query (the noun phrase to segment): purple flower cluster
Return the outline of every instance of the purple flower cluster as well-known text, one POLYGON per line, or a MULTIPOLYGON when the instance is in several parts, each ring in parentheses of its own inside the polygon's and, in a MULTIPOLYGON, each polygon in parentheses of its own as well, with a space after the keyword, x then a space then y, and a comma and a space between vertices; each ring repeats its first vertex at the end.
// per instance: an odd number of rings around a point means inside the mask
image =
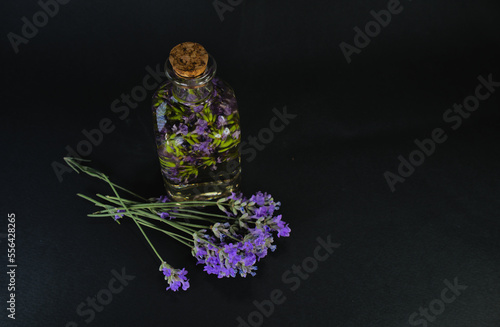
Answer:
POLYGON ((289 225, 281 220, 281 215, 273 216, 274 212, 279 209, 280 203, 273 200, 272 196, 266 193, 258 192, 249 199, 245 198, 240 194, 233 193, 228 197, 218 201, 219 208, 229 216, 228 220, 232 222, 216 223, 208 230, 201 230, 194 234, 194 245, 192 253, 198 260, 198 264, 205 264, 204 270, 209 274, 216 274, 219 278, 226 277, 235 277, 238 272, 244 278, 247 274, 255 275, 256 263, 267 255, 269 250, 274 251, 277 247, 273 243, 273 232, 277 232, 278 237, 286 237, 290 235, 289 225))
MULTIPOLYGON (((193 250, 193 254, 198 260, 198 264, 205 264, 204 270, 209 274, 216 274, 218 278, 227 277, 235 277, 238 271, 243 278, 249 273, 255 275, 256 266, 254 266, 257 260, 256 252, 261 253, 267 253, 267 248, 264 252, 261 246, 258 250, 254 246, 251 241, 232 243, 227 243, 207 234, 202 234, 207 231, 202 229, 195 240, 195 246, 193 250)), ((267 241, 262 240, 263 246, 267 241)))
POLYGON ((186 291, 190 286, 189 281, 186 277, 187 272, 184 268, 179 270, 173 268, 165 262, 160 265, 159 270, 163 272, 164 277, 167 281, 169 286, 165 289, 168 290, 177 291, 181 288, 186 291))

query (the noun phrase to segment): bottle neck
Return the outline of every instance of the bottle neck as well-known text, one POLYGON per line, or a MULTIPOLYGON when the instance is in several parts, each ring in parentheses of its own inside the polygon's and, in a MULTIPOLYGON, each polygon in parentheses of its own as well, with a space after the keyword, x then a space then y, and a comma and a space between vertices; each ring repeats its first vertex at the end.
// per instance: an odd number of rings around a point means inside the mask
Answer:
POLYGON ((212 79, 214 78, 217 67, 216 63, 212 56, 209 55, 207 66, 204 72, 200 75, 192 78, 188 78, 178 75, 173 69, 169 60, 166 61, 165 68, 166 75, 173 85, 173 94, 180 102, 189 103, 194 103, 202 101, 211 96, 214 88, 212 79))
POLYGON ((206 83, 198 86, 191 87, 183 86, 173 83, 173 89, 172 89, 174 97, 179 101, 185 103, 195 103, 200 102, 205 100, 212 94, 213 88, 213 83, 210 81, 206 83))

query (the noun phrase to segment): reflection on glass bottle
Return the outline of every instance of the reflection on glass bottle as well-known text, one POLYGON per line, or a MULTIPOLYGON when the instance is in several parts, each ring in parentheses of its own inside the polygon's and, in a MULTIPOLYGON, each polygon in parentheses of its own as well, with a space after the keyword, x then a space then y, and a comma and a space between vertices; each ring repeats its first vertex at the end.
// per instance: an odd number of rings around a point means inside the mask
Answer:
POLYGON ((165 65, 165 69, 168 81, 160 86, 153 97, 153 112, 156 143, 164 181, 167 192, 171 198, 177 201, 188 200, 204 200, 220 198, 238 190, 240 178, 240 150, 239 146, 241 137, 238 111, 234 92, 230 86, 216 77, 216 62, 205 50, 202 46, 196 43, 186 42, 173 48, 165 65))

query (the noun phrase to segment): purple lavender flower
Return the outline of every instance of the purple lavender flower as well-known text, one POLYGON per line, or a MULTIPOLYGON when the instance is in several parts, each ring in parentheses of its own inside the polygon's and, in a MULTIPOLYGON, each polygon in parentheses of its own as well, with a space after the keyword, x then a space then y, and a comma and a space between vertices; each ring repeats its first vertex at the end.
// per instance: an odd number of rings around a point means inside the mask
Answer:
POLYGON ((164 174, 165 173, 169 180, 170 180, 175 183, 179 183, 181 182, 181 178, 178 177, 179 173, 179 171, 178 167, 172 167, 171 169, 167 170, 163 170, 164 174))
MULTIPOLYGON (((114 219, 115 221, 121 218, 123 218, 123 215, 118 215, 118 214, 114 216, 114 219)), ((122 213, 126 211, 124 210, 118 209, 117 212, 118 213, 122 213)))
POLYGON ((221 115, 217 117, 216 125, 219 129, 223 126, 227 125, 227 122, 224 116, 221 115))
POLYGON ((224 245, 223 248, 225 252, 225 253, 229 255, 229 257, 234 257, 236 254, 238 250, 237 246, 235 244, 231 243, 230 244, 224 245))
POLYGON ((263 206, 265 203, 265 197, 263 193, 259 191, 260 192, 258 192, 250 198, 250 201, 252 201, 256 203, 258 205, 263 206))
POLYGON ((244 262, 245 266, 253 266, 256 262, 256 257, 254 253, 248 252, 247 252, 244 258, 244 262))
POLYGON ((174 183, 181 183, 182 179, 179 177, 170 177, 170 181, 172 181, 174 183))
POLYGON ((286 225, 279 229, 278 232, 278 237, 282 237, 281 236, 285 237, 289 237, 291 230, 288 226, 288 224, 286 224, 286 225))
POLYGON ((205 256, 207 253, 205 249, 203 248, 199 248, 197 249, 196 250, 196 256, 205 256))
POLYGON ((167 203, 165 202, 170 202, 170 198, 169 200, 168 196, 163 195, 158 198, 157 199, 158 202, 167 203))
POLYGON ((187 278, 185 277, 187 274, 187 270, 186 272, 185 268, 182 268, 181 270, 177 272, 178 276, 182 279, 180 280, 187 280, 187 278))
POLYGON ((172 129, 173 133, 178 134, 186 135, 188 133, 188 129, 187 125, 183 124, 184 123, 179 123, 179 125, 173 125, 172 129))
POLYGON ((196 116, 194 115, 196 114, 190 114, 192 115, 182 117, 182 118, 184 122, 184 123, 188 123, 194 120, 196 116))
MULTIPOLYGON (((255 237, 254 243, 255 247, 260 248, 264 246, 266 242, 266 240, 263 234, 260 234, 256 239, 255 237)), ((259 230, 260 232, 260 229, 259 230)))
POLYGON ((179 127, 177 125, 173 125, 172 128, 171 127, 173 133, 178 134, 179 132, 179 127))
POLYGON ((267 251, 267 247, 266 247, 259 249, 256 253, 257 258, 258 256, 258 260, 259 260, 265 257, 265 255, 266 257, 268 253, 267 251))
POLYGON ((290 234, 291 230, 288 225, 283 221, 281 220, 282 216, 283 215, 278 215, 272 219, 272 221, 276 226, 276 228, 275 228, 278 232, 278 237, 288 237, 290 234))
POLYGON ((168 290, 177 291, 181 288, 186 291, 190 286, 189 281, 186 276, 187 272, 184 267, 181 270, 173 268, 165 262, 162 262, 159 270, 163 273, 165 280, 167 280, 169 286, 165 289, 168 290))
POLYGON ((193 94, 189 93, 186 98, 186 101, 189 102, 193 102, 197 100, 197 96, 193 94))
POLYGON ((184 124, 181 123, 179 127, 180 133, 184 135, 187 135, 188 131, 188 127, 184 124))
POLYGON ((251 242, 249 241, 245 241, 247 242, 238 243, 240 244, 240 248, 246 252, 248 252, 252 250, 253 248, 253 246, 251 242))
POLYGON ((235 277, 237 272, 237 270, 236 269, 231 267, 229 268, 222 267, 221 271, 218 276, 218 278, 227 277, 235 277))
POLYGON ((276 209, 276 205, 274 204, 270 204, 267 208, 267 214, 270 216, 272 216, 274 212, 276 209))
POLYGON ((278 215, 275 217, 273 217, 272 222, 276 223, 277 224, 283 223, 284 225, 284 222, 280 219, 282 219, 282 215, 278 215))
POLYGON ((193 150, 200 152, 203 154, 208 155, 211 153, 210 144, 211 143, 210 140, 208 140, 206 141, 194 144, 193 146, 193 150))
POLYGON ((236 200, 234 201, 238 200, 241 200, 243 198, 243 194, 242 193, 238 193, 232 192, 230 196, 227 197, 227 199, 236 200))
POLYGON ((167 290, 177 291, 181 285, 181 282, 179 281, 172 281, 166 289, 167 290))
POLYGON ((226 116, 230 115, 232 110, 230 106, 226 103, 221 103, 220 107, 223 111, 223 112, 226 116))
POLYGON ((207 265, 204 267, 204 271, 205 271, 209 274, 218 274, 219 269, 215 266, 211 266, 207 265))
POLYGON ((191 164, 196 162, 196 159, 194 157, 190 156, 186 156, 184 159, 184 162, 187 163, 191 163, 191 164))
POLYGON ((253 216, 251 217, 256 218, 261 218, 266 216, 268 211, 267 208, 268 207, 261 206, 263 207, 258 207, 255 211, 253 216))
POLYGON ((194 133, 198 134, 203 135, 206 133, 206 130, 208 126, 208 122, 203 119, 198 119, 196 123, 196 128, 194 131, 194 133))

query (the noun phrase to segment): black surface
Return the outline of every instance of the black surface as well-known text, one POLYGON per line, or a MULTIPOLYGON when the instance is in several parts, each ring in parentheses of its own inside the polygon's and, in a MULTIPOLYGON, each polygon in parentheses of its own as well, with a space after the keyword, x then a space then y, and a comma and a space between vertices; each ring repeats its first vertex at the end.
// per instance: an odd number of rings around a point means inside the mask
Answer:
MULTIPOLYGON (((252 301, 268 300, 272 291, 279 288, 287 299, 263 320, 262 326, 411 326, 411 314, 434 303, 437 309, 446 280, 468 286, 428 326, 500 326, 500 259, 499 88, 456 130, 442 118, 445 111, 474 93, 480 75, 500 82, 499 57, 500 9, 496 1, 401 1, 403 9, 348 65, 339 47, 340 42, 353 43, 354 27, 364 27, 372 18, 369 11, 386 9, 388 1, 243 1, 220 20, 211 1, 73 1, 61 6, 59 13, 15 54, 6 35, 10 32, 21 34, 23 15, 30 19, 41 7, 34 1, 2 1, 2 51, 2 200, 0 232, 5 237, 8 213, 16 213, 16 320, 7 319, 8 312, 2 308, 0 326, 238 326, 237 317, 247 318, 256 308, 252 301), (186 249, 159 235, 151 236, 171 264, 188 269, 192 287, 187 292, 167 293, 156 258, 133 225, 85 217, 94 208, 74 194, 108 192, 102 184, 90 178, 67 172, 60 183, 51 165, 84 139, 81 131, 95 129, 106 116, 116 126, 88 156, 94 166, 109 174, 114 181, 146 196, 159 196, 163 190, 152 134, 149 94, 124 120, 110 109, 113 101, 142 83, 146 66, 163 65, 171 47, 186 40, 200 42, 218 60, 218 75, 233 85, 239 102, 244 140, 269 125, 275 108, 298 115, 250 162, 243 160, 243 191, 248 194, 263 189, 282 202, 282 214, 293 230, 290 239, 278 239, 278 250, 260 263, 256 278, 219 279, 205 274, 186 249), (416 147, 413 140, 429 138, 435 128, 443 128, 448 138, 392 193, 383 175, 385 171, 397 172, 400 155, 406 158, 416 147), (88 324, 76 312, 78 305, 107 287, 113 272, 123 270, 136 277, 88 324), (314 254, 318 236, 341 245, 293 292, 294 282, 282 280, 285 272, 314 254)), ((6 274, 0 270, 2 304, 7 300, 6 274)), ((1 237, 1 267, 6 267, 7 239, 1 237)))

